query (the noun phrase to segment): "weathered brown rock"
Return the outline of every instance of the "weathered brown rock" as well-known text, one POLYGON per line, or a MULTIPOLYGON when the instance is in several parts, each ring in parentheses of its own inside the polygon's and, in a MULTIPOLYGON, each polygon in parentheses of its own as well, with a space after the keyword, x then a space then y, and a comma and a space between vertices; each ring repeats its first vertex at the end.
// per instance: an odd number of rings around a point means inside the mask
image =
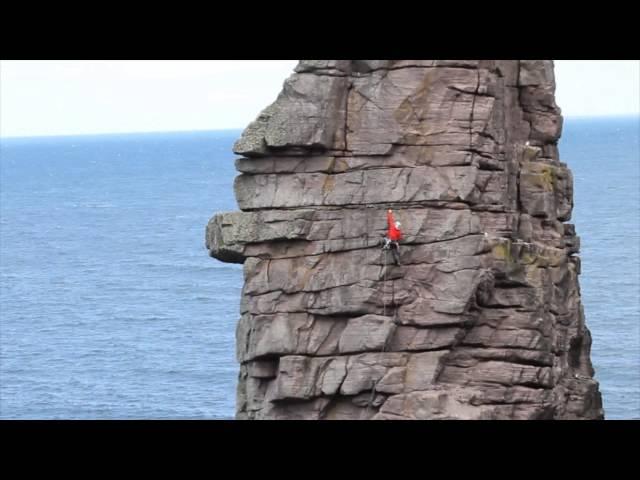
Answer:
POLYGON ((584 320, 578 284, 580 242, 570 221, 573 204, 572 174, 559 159, 557 145, 563 122, 554 98, 555 84, 552 61, 442 60, 302 60, 276 100, 244 132, 233 149, 238 154, 235 193, 241 211, 216 214, 207 225, 206 243, 211 255, 219 260, 244 264, 244 286, 237 335, 237 359, 241 363, 237 396, 237 419, 599 419, 605 415, 590 359, 591 338, 584 320), (393 265, 380 248, 389 207, 393 209, 404 230, 399 265, 393 265))

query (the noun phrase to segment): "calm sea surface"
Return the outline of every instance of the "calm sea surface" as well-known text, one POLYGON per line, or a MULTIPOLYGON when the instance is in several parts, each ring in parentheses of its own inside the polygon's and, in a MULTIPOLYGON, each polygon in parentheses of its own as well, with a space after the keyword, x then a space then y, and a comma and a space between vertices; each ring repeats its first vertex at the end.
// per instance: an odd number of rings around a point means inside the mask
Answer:
MULTIPOLYGON (((209 259, 204 244, 204 227, 214 212, 236 210, 232 184, 235 174, 231 147, 240 131, 208 132, 10 139, 0 141, 0 419, 89 419, 214 419, 233 418, 237 369, 234 340, 242 282, 241 267, 209 259)), ((607 419, 640 418, 640 189, 639 118, 565 119, 560 158, 573 169, 575 185, 574 223, 582 240, 582 273, 580 281, 587 322, 593 336, 592 358, 604 398, 607 419)))

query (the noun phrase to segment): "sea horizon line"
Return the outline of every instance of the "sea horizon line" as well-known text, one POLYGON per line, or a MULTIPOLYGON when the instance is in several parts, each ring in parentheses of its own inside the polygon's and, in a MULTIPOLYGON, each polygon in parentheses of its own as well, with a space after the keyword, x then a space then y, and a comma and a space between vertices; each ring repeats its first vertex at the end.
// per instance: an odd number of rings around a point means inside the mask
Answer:
MULTIPOLYGON (((207 129, 191 129, 169 130, 136 131, 116 132, 99 132, 52 134, 21 135, 3 136, 0 132, 0 140, 17 140, 40 139, 91 137, 150 135, 195 134, 200 134, 222 132, 242 132, 246 127, 244 127, 217 128, 207 129)), ((579 115, 563 116, 563 120, 597 120, 635 118, 640 119, 640 112, 636 113, 628 113, 601 115, 579 115)))

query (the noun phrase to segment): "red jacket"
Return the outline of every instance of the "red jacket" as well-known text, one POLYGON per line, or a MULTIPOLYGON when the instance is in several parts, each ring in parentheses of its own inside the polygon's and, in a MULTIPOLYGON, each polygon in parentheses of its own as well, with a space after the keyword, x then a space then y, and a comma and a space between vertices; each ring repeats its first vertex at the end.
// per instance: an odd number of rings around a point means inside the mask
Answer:
POLYGON ((388 223, 388 238, 393 241, 398 241, 402 238, 402 234, 400 230, 395 226, 395 220, 392 212, 388 211, 387 217, 388 223))

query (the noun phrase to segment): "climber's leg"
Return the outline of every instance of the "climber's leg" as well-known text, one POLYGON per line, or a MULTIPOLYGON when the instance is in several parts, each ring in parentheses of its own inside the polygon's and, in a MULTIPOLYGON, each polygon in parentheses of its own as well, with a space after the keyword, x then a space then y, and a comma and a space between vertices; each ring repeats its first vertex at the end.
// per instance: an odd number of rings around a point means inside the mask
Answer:
POLYGON ((392 242, 391 245, 392 245, 391 249, 394 257, 395 263, 400 266, 399 244, 396 242, 392 242))

